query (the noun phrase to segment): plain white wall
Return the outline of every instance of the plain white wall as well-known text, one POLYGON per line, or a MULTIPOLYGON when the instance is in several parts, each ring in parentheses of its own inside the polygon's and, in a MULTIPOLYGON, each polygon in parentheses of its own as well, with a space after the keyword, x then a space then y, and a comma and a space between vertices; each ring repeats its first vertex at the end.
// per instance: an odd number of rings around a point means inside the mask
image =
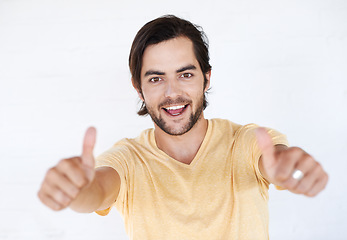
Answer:
POLYGON ((301 146, 318 159, 330 175, 330 182, 325 191, 313 199, 270 188, 270 239, 347 239, 346 228, 347 179, 345 175, 347 168, 346 154, 347 144, 347 2, 343 0, 295 0, 277 1, 273 0, 213 1, 142 1, 76 0, 64 1, 28 0, 0 0, 0 190, 0 239, 72 239, 127 239, 121 218, 114 208, 108 217, 100 217, 95 214, 78 214, 68 210, 56 213, 41 204, 36 195, 47 169, 57 163, 62 158, 80 154, 83 135, 86 128, 92 124, 98 131, 98 141, 94 154, 99 154, 123 137, 135 137, 144 129, 152 126, 150 118, 137 117, 136 112, 138 107, 137 96, 131 85, 127 61, 132 40, 139 28, 148 21, 167 13, 175 14, 202 26, 210 39, 212 74, 212 88, 206 113, 207 118, 226 118, 241 124, 253 122, 276 129, 286 134, 291 144, 301 146))

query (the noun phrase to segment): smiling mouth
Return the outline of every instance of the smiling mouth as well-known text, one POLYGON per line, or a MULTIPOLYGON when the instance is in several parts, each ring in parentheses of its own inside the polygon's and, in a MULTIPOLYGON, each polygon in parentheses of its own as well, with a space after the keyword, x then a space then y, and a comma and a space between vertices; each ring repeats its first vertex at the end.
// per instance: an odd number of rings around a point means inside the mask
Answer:
POLYGON ((178 116, 182 114, 189 104, 185 104, 187 105, 182 105, 172 106, 164 108, 161 109, 163 109, 169 114, 173 116, 178 116))

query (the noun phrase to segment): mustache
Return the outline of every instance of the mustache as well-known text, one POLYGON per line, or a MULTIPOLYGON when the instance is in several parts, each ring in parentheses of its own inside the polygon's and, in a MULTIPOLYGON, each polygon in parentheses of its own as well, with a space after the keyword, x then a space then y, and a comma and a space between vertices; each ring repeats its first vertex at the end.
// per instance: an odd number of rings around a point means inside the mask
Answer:
POLYGON ((175 99, 174 100, 170 98, 169 98, 165 100, 159 104, 159 108, 161 108, 165 106, 172 105, 184 105, 191 104, 192 102, 192 100, 181 97, 179 97, 175 99))

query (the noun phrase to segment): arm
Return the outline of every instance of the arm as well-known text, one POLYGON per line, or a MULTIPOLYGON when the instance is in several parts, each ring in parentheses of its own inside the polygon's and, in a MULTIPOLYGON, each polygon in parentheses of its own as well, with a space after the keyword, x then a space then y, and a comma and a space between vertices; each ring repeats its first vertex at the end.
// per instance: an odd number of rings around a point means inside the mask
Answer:
POLYGON ((259 158, 259 169, 266 180, 280 187, 287 189, 292 192, 298 194, 303 194, 310 197, 313 197, 323 190, 327 184, 328 180, 328 176, 320 164, 310 155, 300 148, 296 147, 291 147, 289 148, 283 145, 279 145, 273 146, 271 138, 263 128, 258 128, 256 132, 258 143, 263 155, 259 158), (293 174, 298 169, 303 175, 298 178, 293 174))
MULTIPOLYGON (((263 160, 263 156, 261 155, 259 160, 258 165, 260 171, 262 175, 268 182, 272 183, 274 183, 269 180, 270 179, 264 166, 263 160)), ((278 145, 273 146, 275 147, 275 154, 277 155, 281 152, 286 150, 289 148, 285 145, 280 144, 278 145)))
POLYGON ((120 178, 117 172, 113 168, 107 167, 103 167, 96 170, 95 177, 91 184, 87 187, 83 189, 78 195, 71 203, 69 207, 77 212, 93 212, 97 210, 103 210, 108 208, 114 203, 117 198, 120 188, 120 178))
POLYGON ((108 208, 116 199, 118 195, 120 186, 120 178, 117 172, 113 169, 109 167, 104 167, 94 170, 95 162, 93 154, 93 149, 95 144, 96 132, 94 128, 89 128, 86 133, 84 140, 82 156, 61 160, 57 165, 48 170, 38 194, 38 196, 43 203, 50 208, 57 211, 69 207, 78 212, 92 212, 96 210, 102 210, 108 208))

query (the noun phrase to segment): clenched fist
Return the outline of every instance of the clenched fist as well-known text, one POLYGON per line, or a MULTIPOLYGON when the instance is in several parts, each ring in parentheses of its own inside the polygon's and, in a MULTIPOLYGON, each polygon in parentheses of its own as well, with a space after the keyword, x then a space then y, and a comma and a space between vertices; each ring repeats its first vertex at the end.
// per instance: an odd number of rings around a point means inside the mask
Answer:
POLYGON ((292 192, 305 195, 311 197, 315 196, 324 189, 328 181, 328 176, 320 164, 310 155, 298 147, 285 148, 279 149, 274 147, 270 137, 264 128, 257 128, 256 133, 259 147, 263 153, 259 163, 260 170, 266 179, 270 182, 278 186, 286 189, 292 192))
POLYGON ((92 183, 95 175, 95 169, 94 171, 95 162, 93 154, 93 150, 96 139, 96 128, 91 127, 86 130, 83 145, 83 150, 81 156, 61 160, 57 165, 48 170, 38 193, 39 198, 45 205, 54 210, 61 210, 71 205, 81 194, 82 191, 92 183))

